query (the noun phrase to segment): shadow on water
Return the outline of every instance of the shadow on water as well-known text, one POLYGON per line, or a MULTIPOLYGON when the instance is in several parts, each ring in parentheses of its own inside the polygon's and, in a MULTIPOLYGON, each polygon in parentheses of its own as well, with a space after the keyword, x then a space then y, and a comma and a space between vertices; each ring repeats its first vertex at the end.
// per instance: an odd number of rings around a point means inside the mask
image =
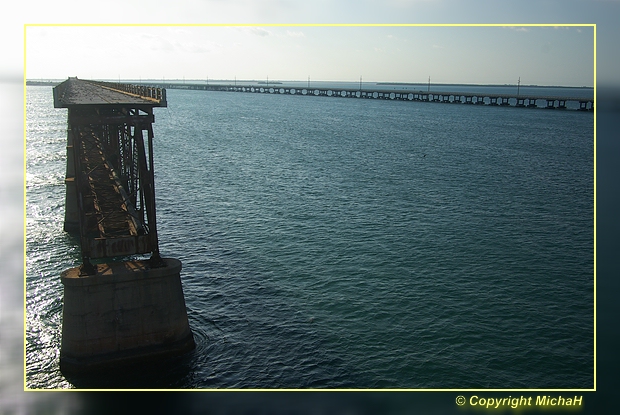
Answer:
POLYGON ((65 374, 65 378, 76 388, 83 389, 127 390, 132 389, 181 389, 190 382, 193 374, 192 366, 195 350, 180 356, 156 360, 151 360, 138 363, 131 363, 92 372, 88 374, 65 374))

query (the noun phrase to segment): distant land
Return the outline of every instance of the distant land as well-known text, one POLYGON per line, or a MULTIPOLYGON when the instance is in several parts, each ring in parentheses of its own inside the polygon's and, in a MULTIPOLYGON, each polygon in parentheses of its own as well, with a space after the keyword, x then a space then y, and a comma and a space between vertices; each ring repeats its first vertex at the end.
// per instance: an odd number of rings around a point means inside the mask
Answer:
POLYGON ((64 81, 39 81, 27 80, 26 83, 26 85, 40 86, 55 86, 59 84, 64 81))

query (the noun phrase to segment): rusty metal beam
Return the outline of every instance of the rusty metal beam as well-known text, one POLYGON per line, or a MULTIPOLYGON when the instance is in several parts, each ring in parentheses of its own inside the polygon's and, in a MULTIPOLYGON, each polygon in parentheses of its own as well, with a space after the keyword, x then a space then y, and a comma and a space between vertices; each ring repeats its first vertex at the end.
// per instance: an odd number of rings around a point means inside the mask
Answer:
POLYGON ((136 125, 140 125, 154 122, 154 117, 152 113, 147 115, 133 115, 101 116, 93 115, 89 116, 75 117, 73 121, 73 125, 95 125, 99 124, 108 125, 119 124, 136 125))

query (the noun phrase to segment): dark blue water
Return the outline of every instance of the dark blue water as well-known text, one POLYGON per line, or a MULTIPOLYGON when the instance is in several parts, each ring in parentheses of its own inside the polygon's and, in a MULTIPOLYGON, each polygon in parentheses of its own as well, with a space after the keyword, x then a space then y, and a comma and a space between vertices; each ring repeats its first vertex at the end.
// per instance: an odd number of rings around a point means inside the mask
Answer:
POLYGON ((191 325, 198 349, 161 370, 111 379, 66 380, 58 370, 62 301, 61 270, 80 264, 78 242, 63 232, 66 111, 53 109, 51 87, 29 87, 27 102, 27 385, 31 388, 109 387, 121 388, 593 388, 594 363, 594 121, 592 113, 392 101, 351 100, 316 97, 168 90, 168 108, 155 110, 155 166, 161 254, 183 261, 182 281, 191 325))

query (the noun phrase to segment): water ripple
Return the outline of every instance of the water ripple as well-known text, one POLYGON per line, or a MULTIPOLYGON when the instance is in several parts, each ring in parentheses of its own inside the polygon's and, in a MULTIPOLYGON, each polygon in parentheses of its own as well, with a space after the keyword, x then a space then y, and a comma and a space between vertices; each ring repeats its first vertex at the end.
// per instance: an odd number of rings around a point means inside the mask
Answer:
MULTIPOLYGON (((129 380, 123 384, 189 388, 587 388, 593 385, 593 127, 591 115, 485 107, 453 106, 365 100, 337 100, 170 90, 168 109, 157 112, 155 154, 159 239, 162 253, 183 261, 182 283, 197 350, 175 361, 172 368, 129 380)), ((57 277, 61 271, 80 262, 77 241, 63 234, 65 113, 51 111, 41 119, 28 118, 27 203, 27 376, 29 387, 72 387, 57 370, 62 288, 57 277)), ((50 97, 31 89, 36 105, 50 105, 50 97)), ((115 384, 107 380, 96 383, 103 387, 115 384)))

